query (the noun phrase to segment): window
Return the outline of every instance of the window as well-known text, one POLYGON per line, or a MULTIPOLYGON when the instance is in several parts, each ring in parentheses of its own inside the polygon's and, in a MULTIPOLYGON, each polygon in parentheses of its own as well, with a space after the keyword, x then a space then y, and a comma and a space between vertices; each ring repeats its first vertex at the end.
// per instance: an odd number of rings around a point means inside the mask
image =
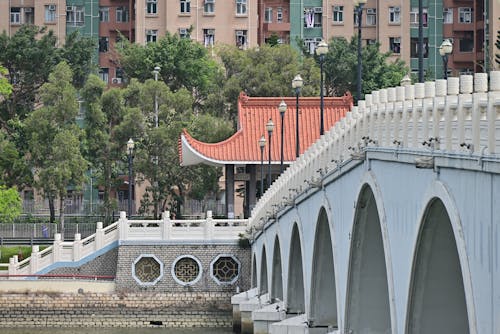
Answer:
POLYGON ((390 47, 390 51, 396 54, 399 54, 401 50, 401 42, 400 37, 390 37, 389 40, 390 47))
POLYGON ((231 255, 218 255, 211 263, 211 271, 210 269, 211 276, 219 285, 228 284, 232 284, 236 282, 239 276, 241 264, 240 261, 231 255))
POLYGON ((246 15, 247 13, 247 0, 236 0, 236 15, 246 15))
POLYGON ((264 18, 264 22, 267 23, 271 23, 272 21, 272 10, 273 12, 272 8, 268 7, 266 8, 265 9, 264 18))
POLYGON ((108 52, 109 48, 109 38, 107 37, 99 37, 99 52, 108 52))
POLYGON ((367 45, 375 45, 377 43, 376 39, 367 39, 366 42, 367 45))
POLYGON ((462 23, 472 23, 472 8, 468 7, 460 7, 459 10, 459 22, 462 23))
POLYGON ((204 41, 204 45, 205 47, 212 46, 214 45, 215 35, 215 29, 203 29, 204 41))
POLYGON ((21 9, 18 7, 12 7, 10 10, 10 20, 11 24, 21 24, 21 9))
POLYGON ((146 30, 146 41, 147 43, 152 42, 156 42, 157 40, 157 38, 158 30, 146 30))
POLYGON ((34 22, 34 7, 25 7, 24 9, 23 7, 24 15, 24 19, 23 24, 33 24, 34 22))
POLYGON ((109 7, 100 7, 99 10, 99 16, 100 22, 109 22, 109 7))
POLYGON ((367 8, 366 11, 366 25, 371 26, 375 26, 377 23, 377 15, 376 8, 367 8))
POLYGON ((304 46, 308 51, 309 49, 309 52, 312 56, 315 52, 316 47, 316 43, 315 39, 307 38, 305 39, 304 40, 304 46))
POLYGON ((452 24, 453 22, 453 8, 444 8, 443 11, 443 23, 446 24, 452 24))
POLYGON ((106 83, 108 83, 109 79, 109 69, 107 68, 101 68, 99 71, 99 75, 100 79, 106 83))
POLYGON ((179 28, 179 36, 182 38, 188 38, 190 37, 189 30, 188 28, 179 28))
POLYGON ((322 25, 322 8, 320 7, 310 7, 304 9, 304 27, 306 28, 321 27, 322 25))
POLYGON ((460 38, 459 41, 459 51, 462 52, 473 52, 474 46, 474 41, 472 36, 468 37, 467 35, 466 37, 460 38))
POLYGON ((247 31, 245 30, 236 30, 236 45, 241 49, 245 49, 247 45, 247 31))
POLYGON ((155 256, 151 254, 145 254, 140 256, 134 261, 133 266, 133 271, 132 275, 138 284, 144 286, 151 286, 156 284, 163 276, 163 263, 155 256))
POLYGON ((129 20, 129 11, 128 7, 122 6, 116 8, 116 22, 122 22, 120 23, 128 22, 129 20))
POLYGON ((191 285, 195 283, 200 279, 202 274, 202 270, 200 261, 196 258, 192 256, 188 255, 184 255, 179 257, 174 261, 171 272, 173 277, 176 282, 184 286, 191 285))
POLYGON ((277 21, 278 23, 282 23, 283 21, 283 10, 280 6, 277 10, 277 21))
POLYGON ((84 24, 84 14, 85 16, 84 6, 67 6, 67 11, 66 9, 67 17, 67 24, 74 26, 83 26, 84 24))
POLYGON ((190 0, 180 0, 180 13, 185 14, 189 14, 190 12, 190 0))
MULTIPOLYGON (((419 24, 419 16, 418 7, 413 7, 412 9, 411 7, 410 18, 410 24, 413 26, 418 26, 419 24)), ((427 27, 428 23, 428 10, 427 8, 423 8, 422 12, 423 26, 426 27, 427 27)))
POLYGON ((215 11, 215 0, 205 0, 204 3, 204 13, 209 14, 213 14, 215 11))
MULTIPOLYGON (((411 38, 411 44, 410 57, 413 58, 418 58, 418 37, 414 37, 416 38, 411 38)), ((424 58, 428 58, 428 38, 424 38, 423 41, 423 56, 424 58)))
POLYGON ((146 0, 146 10, 147 14, 152 15, 158 14, 157 13, 157 0, 146 0))
POLYGON ((399 24, 400 22, 400 7, 389 7, 389 23, 392 24, 399 24))
POLYGON ((56 8, 57 8, 55 4, 51 4, 49 5, 45 5, 45 22, 56 22, 56 8))
POLYGON ((333 22, 336 23, 343 23, 344 19, 344 6, 333 6, 333 22))

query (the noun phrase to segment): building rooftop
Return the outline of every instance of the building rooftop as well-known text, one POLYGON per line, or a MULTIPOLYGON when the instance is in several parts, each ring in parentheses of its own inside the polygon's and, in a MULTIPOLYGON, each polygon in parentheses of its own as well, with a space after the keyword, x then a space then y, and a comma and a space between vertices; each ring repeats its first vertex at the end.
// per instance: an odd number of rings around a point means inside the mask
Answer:
MULTIPOLYGON (((275 125, 272 135, 271 157, 272 163, 279 164, 281 157, 280 143, 281 139, 281 119, 278 106, 283 99, 287 105, 287 110, 284 117, 284 161, 287 165, 295 160, 296 146, 296 97, 250 97, 241 92, 238 101, 238 131, 226 140, 216 143, 205 143, 195 139, 184 129, 180 136, 179 143, 179 152, 181 165, 185 166, 203 163, 218 166, 230 164, 241 165, 261 163, 261 154, 258 140, 264 135, 266 139, 266 145, 264 149, 264 161, 268 162, 268 137, 266 129, 266 124, 271 117, 275 125)), ((302 154, 312 143, 319 139, 320 117, 320 97, 300 97, 299 102, 300 153, 302 154)), ((324 97, 324 117, 325 133, 329 129, 349 111, 354 103, 351 94, 340 97, 324 97)))

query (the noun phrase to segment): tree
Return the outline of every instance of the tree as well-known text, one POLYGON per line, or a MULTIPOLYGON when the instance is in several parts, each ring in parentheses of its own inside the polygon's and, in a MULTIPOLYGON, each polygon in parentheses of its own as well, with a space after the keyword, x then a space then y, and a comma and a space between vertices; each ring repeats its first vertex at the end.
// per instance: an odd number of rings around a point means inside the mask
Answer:
MULTIPOLYGON (((114 88, 104 92, 105 84, 96 75, 90 75, 82 91, 82 95, 86 109, 85 120, 86 154, 93 168, 96 172, 98 184, 104 188, 103 207, 106 222, 110 220, 112 211, 116 208, 116 202, 111 197, 111 191, 124 182, 120 178, 124 171, 121 162, 126 153, 125 147, 129 138, 136 140, 142 137, 144 129, 144 118, 140 110, 126 105, 124 95, 128 90, 114 88)), ((133 82, 130 87, 135 87, 133 82)))
POLYGON ((72 70, 73 74, 73 85, 78 89, 82 88, 88 76, 96 66, 92 64, 92 58, 95 57, 96 49, 96 45, 95 41, 88 37, 81 36, 78 31, 74 31, 66 36, 65 44, 64 47, 58 50, 62 61, 66 61, 72 70))
MULTIPOLYGON (((500 52, 500 30, 498 31, 497 32, 497 39, 495 44, 498 52, 499 50, 500 52)), ((495 60, 497 64, 500 64, 500 54, 498 53, 496 53, 495 56, 495 60)), ((500 18, 499 19, 500 21, 500 18)))
MULTIPOLYGON (((343 38, 334 38, 329 43, 329 51, 325 57, 324 64, 326 95, 340 96, 348 92, 356 92, 357 72, 357 38, 354 36, 349 42, 343 38)), ((408 71, 408 69, 402 60, 398 59, 394 61, 390 61, 391 52, 381 53, 379 50, 380 44, 375 44, 364 46, 362 50, 362 62, 363 66, 362 79, 362 94, 370 93, 373 90, 389 87, 398 86, 399 82, 408 71)))
POLYGON ((4 186, 0 186, 0 223, 10 223, 21 214, 22 210, 22 206, 21 199, 18 192, 15 188, 8 188, 4 186))
POLYGON ((87 169, 87 163, 82 155, 80 145, 83 134, 75 122, 78 111, 78 106, 76 98, 76 91, 72 84, 72 73, 67 63, 63 62, 57 65, 49 77, 49 82, 43 85, 40 90, 40 95, 43 102, 43 107, 32 112, 25 121, 29 142, 29 160, 35 175, 35 188, 39 189, 49 201, 50 221, 54 223, 55 217, 54 200, 59 198, 59 216, 61 227, 61 233, 64 234, 64 206, 68 186, 74 186, 77 190, 84 181, 84 174, 87 169))
POLYGON ((0 65, 0 97, 4 99, 9 97, 12 92, 12 86, 8 81, 7 77, 5 76, 9 73, 8 72, 4 67, 0 65))

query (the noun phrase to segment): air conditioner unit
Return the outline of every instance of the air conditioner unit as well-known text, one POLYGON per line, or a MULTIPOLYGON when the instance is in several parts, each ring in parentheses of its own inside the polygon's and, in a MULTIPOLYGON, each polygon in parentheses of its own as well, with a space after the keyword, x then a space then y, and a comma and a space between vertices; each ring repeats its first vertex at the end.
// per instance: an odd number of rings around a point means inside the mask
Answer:
POLYGON ((322 39, 324 38, 318 37, 317 37, 314 39, 316 43, 318 43, 324 40, 322 39))
POLYGON ((376 14, 376 9, 374 8, 367 8, 366 10, 367 14, 376 14))
POLYGON ((314 12, 317 13, 321 13, 323 12, 323 8, 321 7, 314 7, 314 12))
POLYGON ((52 5, 48 5, 48 10, 51 11, 56 11, 56 5, 54 4, 50 4, 52 5))
POLYGON ((244 36, 244 32, 241 30, 237 30, 236 32, 236 36, 244 36))
POLYGON ((206 32, 207 35, 214 35, 215 33, 215 29, 207 29, 206 32))
POLYGON ((122 82, 122 78, 118 78, 114 77, 116 78, 112 78, 112 84, 121 84, 122 82))
POLYGON ((75 11, 75 6, 66 6, 66 11, 71 11, 69 12, 75 11))
POLYGON ((393 39, 393 43, 401 43, 401 41, 400 37, 397 37, 393 39))
POLYGON ((33 8, 29 7, 25 8, 24 7, 24 12, 27 13, 32 13, 33 8))
POLYGON ((187 29, 185 28, 179 28, 179 34, 182 35, 187 35, 187 29))
POLYGON ((336 11, 341 11, 341 7, 343 6, 336 5, 334 7, 333 5, 333 10, 336 11))
POLYGON ((400 10, 400 7, 394 7, 394 12, 400 12, 401 8, 400 10))

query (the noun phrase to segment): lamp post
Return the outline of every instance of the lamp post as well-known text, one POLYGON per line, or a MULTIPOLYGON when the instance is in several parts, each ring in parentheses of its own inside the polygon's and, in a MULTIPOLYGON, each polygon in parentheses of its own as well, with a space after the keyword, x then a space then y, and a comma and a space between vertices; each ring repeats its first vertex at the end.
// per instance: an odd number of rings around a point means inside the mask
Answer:
POLYGON ((363 6, 366 4, 367 0, 354 0, 354 4, 355 8, 354 9, 357 16, 358 28, 358 38, 357 61, 357 101, 361 101, 362 83, 362 55, 361 51, 362 35, 362 20, 363 6))
POLYGON ((325 55, 328 51, 328 44, 323 40, 317 44, 316 53, 319 57, 320 63, 320 135, 324 135, 324 94, 323 81, 324 83, 323 74, 323 67, 324 57, 325 55))
MULTIPOLYGON (((155 120, 155 126, 157 129, 158 125, 158 100, 156 90, 155 92, 154 100, 155 120)), ((155 81, 158 81, 158 75, 160 70, 160 66, 156 66, 153 71, 154 75, 155 81)))
POLYGON ((445 39, 442 43, 439 48, 439 52, 441 56, 443 61, 444 73, 444 79, 448 79, 448 72, 447 74, 448 68, 448 58, 450 54, 451 54, 453 50, 453 46, 450 41, 449 39, 445 39))
POLYGON ((128 186, 128 217, 130 218, 132 214, 132 195, 133 173, 132 169, 133 165, 133 157, 134 141, 130 138, 127 143, 128 161, 128 171, 129 175, 128 186))
POLYGON ((269 120, 266 125, 266 129, 268 133, 269 146, 268 147, 268 187, 270 186, 271 182, 271 152, 272 140, 271 142, 272 137, 272 133, 274 129, 274 124, 271 118, 269 120))
POLYGON ((287 109, 287 106, 283 99, 278 108, 280 114, 281 120, 281 153, 280 168, 280 172, 283 173, 284 157, 284 116, 287 109))
POLYGON ((259 141, 259 144, 261 156, 261 161, 260 180, 260 196, 262 197, 264 190, 263 167, 263 157, 264 149, 266 142, 264 135, 263 134, 259 141))
POLYGON ((292 82, 292 86, 295 90, 296 98, 296 157, 298 158, 300 153, 300 149, 299 130, 299 97, 301 88, 303 84, 303 80, 300 75, 301 74, 297 74, 294 78, 292 82))

